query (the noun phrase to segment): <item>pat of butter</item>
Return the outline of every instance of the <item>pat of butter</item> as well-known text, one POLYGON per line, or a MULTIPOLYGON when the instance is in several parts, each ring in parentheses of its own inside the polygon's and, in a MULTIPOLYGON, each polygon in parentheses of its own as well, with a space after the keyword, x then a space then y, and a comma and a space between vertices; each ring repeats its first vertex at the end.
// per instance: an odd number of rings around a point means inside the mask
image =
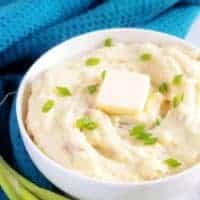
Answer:
POLYGON ((144 108, 145 103, 149 93, 150 87, 150 80, 149 76, 139 73, 117 70, 111 70, 107 71, 106 76, 99 90, 99 93, 97 97, 97 107, 106 112, 112 114, 133 114, 137 112, 142 111, 144 108))

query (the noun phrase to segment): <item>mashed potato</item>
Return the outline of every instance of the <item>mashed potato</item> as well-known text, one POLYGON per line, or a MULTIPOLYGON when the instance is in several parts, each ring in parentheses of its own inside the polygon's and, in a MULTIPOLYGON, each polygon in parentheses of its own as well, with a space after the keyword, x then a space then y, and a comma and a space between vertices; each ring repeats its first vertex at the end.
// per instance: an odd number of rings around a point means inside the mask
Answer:
MULTIPOLYGON (((26 118, 26 127, 36 145, 49 157, 67 168, 97 179, 125 182, 139 182, 156 179, 177 173, 199 162, 200 158, 200 66, 199 53, 191 49, 183 49, 173 46, 161 46, 150 43, 127 44, 117 43, 107 46, 103 46, 81 57, 51 68, 40 75, 32 82, 26 118), (140 73, 148 75, 150 79, 150 91, 143 110, 130 114, 110 114, 100 109, 97 105, 97 99, 100 88, 109 70, 117 70, 140 73)), ((125 89, 133 93, 131 86, 125 89)))

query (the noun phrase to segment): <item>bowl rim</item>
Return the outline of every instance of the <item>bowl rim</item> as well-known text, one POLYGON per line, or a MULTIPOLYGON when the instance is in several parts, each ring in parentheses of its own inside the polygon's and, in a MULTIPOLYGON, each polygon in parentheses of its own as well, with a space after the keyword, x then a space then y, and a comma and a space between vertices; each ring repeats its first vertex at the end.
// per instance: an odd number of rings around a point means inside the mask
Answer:
POLYGON ((101 33, 103 34, 111 32, 109 31, 116 32, 125 32, 129 31, 140 32, 144 34, 148 34, 148 33, 160 35, 160 36, 165 38, 170 39, 177 41, 180 45, 185 46, 191 48, 197 48, 192 44, 182 39, 172 35, 165 33, 157 31, 147 29, 137 28, 111 28, 107 29, 102 29, 94 31, 87 32, 83 34, 73 37, 62 42, 58 44, 44 53, 38 58, 36 60, 29 68, 24 75, 19 85, 16 97, 16 111, 17 121, 19 129, 20 135, 25 146, 26 151, 36 167, 50 182, 55 183, 49 179, 38 167, 36 163, 33 161, 28 148, 32 148, 32 149, 40 158, 45 160, 50 165, 58 170, 59 170, 66 174, 66 176, 70 175, 80 179, 81 181, 85 181, 89 182, 93 184, 98 184, 109 185, 117 187, 137 187, 153 185, 158 184, 163 184, 167 182, 172 181, 179 178, 183 178, 183 176, 189 175, 196 170, 200 169, 200 162, 176 174, 158 178, 159 179, 137 182, 132 181, 128 182, 115 181, 105 180, 99 180, 99 179, 87 176, 75 170, 66 168, 49 157, 39 149, 35 143, 31 139, 26 128, 25 127, 24 122, 22 118, 22 102, 24 91, 27 86, 28 78, 27 78, 31 73, 31 69, 40 64, 39 62, 44 58, 48 57, 51 52, 61 48, 63 44, 70 42, 73 40, 79 40, 85 37, 91 37, 92 35, 101 33), (29 147, 26 146, 26 142, 28 143, 29 147))

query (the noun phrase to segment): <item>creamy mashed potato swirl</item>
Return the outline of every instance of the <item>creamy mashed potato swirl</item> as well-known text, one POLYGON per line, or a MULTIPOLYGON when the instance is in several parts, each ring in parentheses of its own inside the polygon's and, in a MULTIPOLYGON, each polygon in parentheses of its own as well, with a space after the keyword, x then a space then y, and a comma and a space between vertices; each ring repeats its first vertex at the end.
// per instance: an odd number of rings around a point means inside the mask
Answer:
MULTIPOLYGON (((155 179, 177 173, 199 162, 200 156, 200 53, 192 49, 186 49, 174 46, 161 46, 150 43, 125 44, 121 43, 109 43, 109 45, 100 47, 81 57, 51 68, 40 75, 32 82, 30 96, 28 100, 26 122, 27 129, 36 145, 49 157, 67 168, 97 179, 125 182, 138 182, 155 179), (100 108, 97 104, 97 99, 103 83, 111 70, 131 72, 147 75, 150 79, 150 90, 145 102, 144 109, 131 114, 111 114, 100 108)), ((134 95, 134 91, 131 86, 123 89, 130 91, 130 95, 134 95)), ((119 82, 115 89, 122 93, 119 82)))

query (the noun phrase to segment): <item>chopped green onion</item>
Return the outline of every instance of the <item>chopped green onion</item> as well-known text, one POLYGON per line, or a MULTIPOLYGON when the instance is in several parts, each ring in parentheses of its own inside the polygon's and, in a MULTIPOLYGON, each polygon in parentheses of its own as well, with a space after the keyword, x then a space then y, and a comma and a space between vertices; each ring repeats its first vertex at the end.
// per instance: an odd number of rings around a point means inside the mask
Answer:
POLYGON ((89 93, 92 94, 94 94, 97 90, 97 85, 89 85, 87 88, 89 93))
POLYGON ((152 126, 153 128, 160 125, 160 119, 156 119, 152 126))
POLYGON ((135 139, 143 141, 144 145, 152 145, 156 143, 157 142, 157 138, 152 136, 152 134, 148 132, 143 124, 139 124, 141 125, 138 125, 129 130, 130 136, 136 137, 135 138, 135 139))
POLYGON ((147 61, 151 60, 152 56, 152 55, 148 53, 144 53, 140 55, 140 60, 143 61, 147 61))
POLYGON ((106 76, 106 70, 103 70, 101 74, 102 81, 103 80, 104 80, 106 76))
POLYGON ((63 97, 67 96, 71 96, 72 94, 70 90, 66 87, 57 86, 56 89, 56 94, 59 96, 63 97))
POLYGON ((151 137, 153 136, 149 137, 148 138, 144 140, 144 144, 147 145, 152 145, 156 143, 157 142, 157 138, 155 137, 151 137))
POLYGON ((144 140, 148 139, 148 138, 151 134, 148 133, 144 131, 139 133, 138 133, 134 135, 136 139, 140 140, 144 140))
POLYGON ((42 107, 42 112, 45 113, 49 112, 54 106, 55 104, 54 100, 50 99, 46 101, 42 107))
MULTIPOLYGON (((12 182, 8 180, 8 176, 6 176, 3 174, 3 170, 1 169, 0 170, 1 170, 0 177, 1 189, 5 192, 3 193, 7 194, 8 199, 15 200, 20 200, 18 194, 16 192, 15 188, 13 188, 13 185, 9 182, 12 182)), ((15 181, 16 180, 12 181, 15 182, 15 181)), ((1 168, 1 165, 0 167, 1 168)))
POLYGON ((183 100, 184 98, 184 94, 182 94, 180 95, 174 96, 172 100, 172 103, 174 108, 178 107, 183 100))
POLYGON ((136 136, 134 135, 140 134, 140 133, 145 131, 145 125, 144 124, 140 124, 140 125, 135 126, 131 129, 130 130, 130 135, 132 136, 136 136))
POLYGON ((85 63, 87 66, 95 66, 99 64, 100 63, 100 59, 96 57, 91 57, 93 58, 88 58, 85 63))
POLYGON ((177 160, 173 158, 169 158, 165 160, 164 161, 164 162, 167 166, 168 164, 168 167, 172 168, 176 168, 180 166, 181 164, 182 163, 177 160))
POLYGON ((183 75, 181 74, 179 74, 175 76, 172 82, 175 86, 176 84, 176 86, 181 84, 183 77, 183 75))
POLYGON ((163 82, 158 88, 159 92, 163 94, 166 94, 167 93, 169 88, 168 89, 168 85, 167 82, 163 82))
POLYGON ((26 199, 27 200, 54 200, 69 200, 69 199, 65 197, 52 192, 42 188, 34 184, 27 179, 23 177, 17 172, 10 167, 0 155, 0 184, 2 188, 7 195, 9 199, 16 200, 26 199))
POLYGON ((91 117, 85 116, 82 117, 76 120, 76 124, 75 122, 76 127, 80 129, 81 130, 93 130, 97 128, 98 127, 98 123, 90 118, 91 117))
POLYGON ((104 45, 106 47, 111 47, 112 45, 112 39, 111 38, 107 38, 106 40, 105 38, 104 45))

